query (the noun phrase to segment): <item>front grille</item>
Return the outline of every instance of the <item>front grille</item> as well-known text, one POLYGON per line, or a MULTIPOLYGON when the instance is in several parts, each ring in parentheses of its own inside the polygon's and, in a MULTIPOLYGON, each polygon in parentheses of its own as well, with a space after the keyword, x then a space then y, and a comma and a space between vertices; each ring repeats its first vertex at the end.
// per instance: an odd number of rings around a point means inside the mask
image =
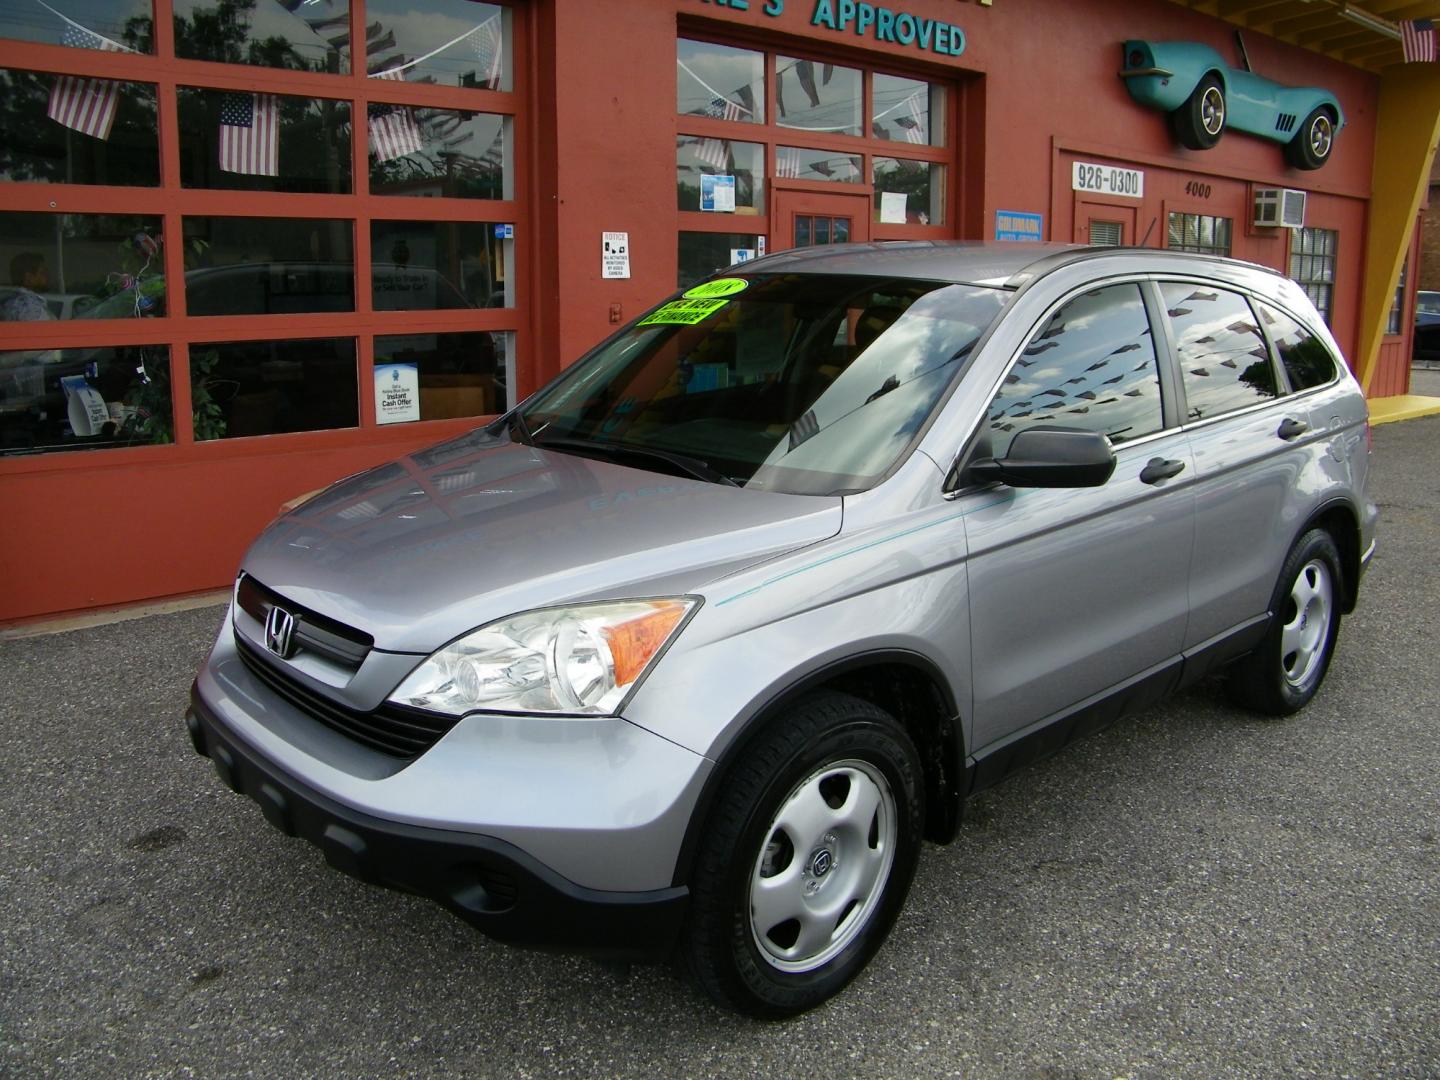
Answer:
POLYGON ((455 719, 386 703, 372 711, 357 710, 341 704, 303 685, 286 671, 278 667, 259 650, 237 635, 236 644, 242 661, 250 672, 280 697, 316 721, 366 746, 397 758, 412 760, 427 750, 455 725, 455 719))
POLYGON ((293 639, 296 649, 313 652, 353 672, 358 669, 373 646, 373 637, 302 606, 282 596, 247 574, 242 574, 237 587, 236 598, 238 606, 261 624, 265 624, 271 609, 278 606, 291 613, 295 620, 293 639))

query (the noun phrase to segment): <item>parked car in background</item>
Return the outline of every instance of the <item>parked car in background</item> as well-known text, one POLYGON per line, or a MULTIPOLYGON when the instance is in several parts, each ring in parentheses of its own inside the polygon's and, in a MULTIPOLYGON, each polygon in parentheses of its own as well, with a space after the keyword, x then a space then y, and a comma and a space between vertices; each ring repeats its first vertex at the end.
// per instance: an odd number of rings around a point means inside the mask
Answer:
POLYGON ((1440 291, 1419 290, 1417 294, 1412 350, 1412 358, 1416 360, 1429 361, 1440 361, 1440 291))
POLYGON ((679 294, 621 330, 493 424, 338 483, 274 521, 243 557, 229 614, 193 688, 187 729, 227 785, 257 801, 269 822, 320 847, 331 865, 363 880, 428 896, 496 939, 630 960, 678 957, 716 1000, 760 1017, 792 1016, 837 994, 875 955, 904 903, 924 840, 952 840, 969 796, 1119 715, 1218 670, 1236 703, 1270 716, 1296 713, 1319 691, 1375 542, 1365 401, 1329 331, 1298 285, 1265 268, 1167 250, 907 243, 812 248, 756 260, 679 294))

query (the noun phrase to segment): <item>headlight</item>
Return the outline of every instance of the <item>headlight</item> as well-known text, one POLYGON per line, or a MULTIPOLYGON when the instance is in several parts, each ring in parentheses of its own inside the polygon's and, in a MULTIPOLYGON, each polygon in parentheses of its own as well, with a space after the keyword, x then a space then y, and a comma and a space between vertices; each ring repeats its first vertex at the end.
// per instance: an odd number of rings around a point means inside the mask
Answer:
POLYGON ((527 612, 482 627, 438 650, 405 679, 389 699, 392 703, 458 716, 477 711, 607 715, 615 711, 699 601, 690 597, 591 604, 527 612))

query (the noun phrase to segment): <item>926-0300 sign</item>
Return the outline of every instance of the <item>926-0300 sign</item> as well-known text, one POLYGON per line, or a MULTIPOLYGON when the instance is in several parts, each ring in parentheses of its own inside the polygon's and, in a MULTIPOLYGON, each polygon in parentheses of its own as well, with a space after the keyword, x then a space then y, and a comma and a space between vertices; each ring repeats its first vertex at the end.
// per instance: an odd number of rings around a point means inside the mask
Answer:
POLYGON ((1143 196, 1143 182, 1144 176, 1143 171, 1090 163, 1074 162, 1072 168, 1072 189, 1109 195, 1139 198, 1143 196))

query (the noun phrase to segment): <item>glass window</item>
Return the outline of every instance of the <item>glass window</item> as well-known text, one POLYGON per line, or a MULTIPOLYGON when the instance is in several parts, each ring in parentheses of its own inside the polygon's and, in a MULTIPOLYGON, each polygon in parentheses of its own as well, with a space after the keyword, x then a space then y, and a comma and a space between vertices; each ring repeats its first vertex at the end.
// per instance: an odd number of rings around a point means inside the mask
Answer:
POLYGON ((992 455, 1004 458, 1016 433, 1038 425, 1059 426, 1103 433, 1117 444, 1159 431, 1163 425, 1157 357, 1139 286, 1130 282, 1091 290, 1062 305, 1024 350, 989 408, 988 419, 992 455))
POLYGON ((677 113, 686 116, 696 116, 748 123, 764 123, 764 55, 759 52, 682 39, 677 42, 677 113))
POLYGON ((195 439, 200 441, 356 426, 358 422, 355 341, 349 338, 332 338, 197 344, 190 345, 191 396, 195 439))
POLYGON ((1172 249, 1228 257, 1231 252, 1231 219, 1201 214, 1171 212, 1168 219, 1167 248, 1172 249))
POLYGON ((872 77, 872 117, 871 132, 875 138, 921 145, 944 145, 943 105, 944 89, 918 80, 876 73, 872 77))
POLYGON ((488 415, 506 410, 505 346, 501 342, 508 335, 483 332, 456 333, 379 336, 375 342, 375 385, 377 420, 382 423, 488 415))
POLYGON ((945 220, 945 167, 938 164, 875 156, 872 160, 873 181, 875 188, 873 221, 883 223, 933 225, 943 224, 945 220))
POLYGON ((187 187, 340 194, 351 191, 350 107, 348 102, 249 92, 222 92, 181 87, 178 92, 182 184, 187 187))
POLYGON ((371 227, 373 308, 378 311, 504 307, 513 305, 513 296, 508 291, 513 280, 513 241, 495 237, 495 224, 482 222, 373 221, 371 227))
POLYGON ((1294 392, 1327 383, 1336 377, 1337 370, 1336 361, 1323 341, 1312 334, 1293 318, 1264 303, 1257 302, 1256 306, 1280 357, 1294 392))
POLYGON ((754 214, 764 208, 764 145, 696 136, 680 135, 677 140, 677 209, 695 211, 702 210, 701 198, 702 176, 730 176, 734 178, 734 212, 738 214, 754 214))
POLYGON ((0 69, 0 179, 25 182, 158 186, 159 172, 155 86, 147 84, 0 69))
POLYGON ((1302 287, 1328 324, 1331 318, 1338 238, 1338 231, 1318 228, 1290 229, 1291 239, 1289 276, 1302 287))
POLYGON ((1408 255, 1402 265, 1387 322, 1386 335, 1398 335, 1402 333, 1404 300, 1408 271, 1408 255))
POLYGON ((174 0, 174 26, 176 55, 181 58, 319 72, 344 73, 350 72, 349 0, 227 0, 174 0))
POLYGON ((776 97, 777 123, 781 126, 829 134, 862 135, 862 76, 860 70, 780 55, 776 57, 776 97))
POLYGON ((1247 300, 1241 295, 1207 286, 1168 282, 1160 284, 1181 367, 1189 420, 1207 419, 1278 395, 1278 386, 1266 344, 1247 300))
POLYGON ((115 51, 153 52, 153 28, 151 3, 147 0, 65 0, 60 5, 6 3, 0 11, 0 37, 71 47, 115 51))
POLYGON ((685 288, 704 278, 719 269, 757 257, 759 236, 751 234, 693 232, 681 231, 678 242, 678 287, 685 288))
POLYGON ((0 455, 123 447, 173 442, 168 349, 165 346, 136 346, 0 352, 0 455))
POLYGON ((354 279, 352 223, 346 220, 197 217, 183 220, 187 245, 204 253, 199 265, 187 271, 185 285, 187 310, 190 315, 289 314, 305 312, 354 311, 354 279))
POLYGON ((447 86, 507 91, 512 89, 511 65, 511 15, 509 9, 470 0, 367 0, 365 7, 367 21, 366 71, 373 77, 447 86))
POLYGON ((450 197, 500 200, 513 198, 513 170, 510 166, 510 125, 502 115, 372 103, 369 109, 370 185, 373 194, 420 197, 450 197))
POLYGON ((161 217, 0 212, 0 272, 9 274, 0 288, 0 321, 42 321, 84 318, 130 318, 163 313, 164 284, 161 217), (138 281, 140 290, 137 302, 135 288, 138 281))
POLYGON ((783 146, 776 148, 776 176, 783 178, 800 179, 816 181, 830 181, 857 184, 864 183, 861 155, 783 146))

